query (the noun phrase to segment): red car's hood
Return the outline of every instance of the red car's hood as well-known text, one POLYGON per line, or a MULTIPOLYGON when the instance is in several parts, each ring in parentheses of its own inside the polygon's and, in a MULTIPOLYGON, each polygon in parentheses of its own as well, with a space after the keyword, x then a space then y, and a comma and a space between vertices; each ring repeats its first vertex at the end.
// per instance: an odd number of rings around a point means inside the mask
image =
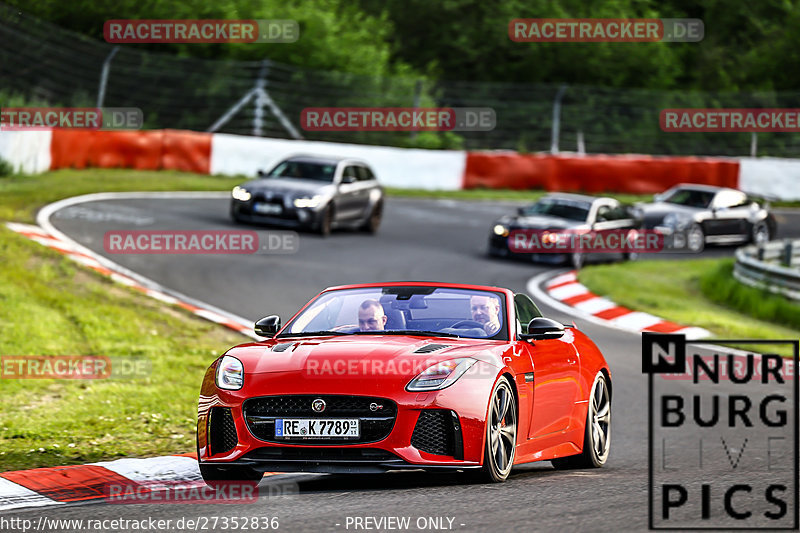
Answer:
POLYGON ((501 342, 472 339, 442 338, 429 339, 413 336, 371 335, 312 338, 286 338, 267 342, 241 345, 229 350, 228 354, 242 361, 246 374, 299 371, 313 375, 325 374, 336 375, 345 375, 349 378, 382 374, 402 375, 412 377, 431 365, 441 361, 462 357, 470 357, 496 365, 502 365, 502 359, 498 354, 507 345, 501 342), (414 353, 430 344, 447 345, 447 347, 424 353, 414 353), (274 351, 275 346, 284 351, 274 351))

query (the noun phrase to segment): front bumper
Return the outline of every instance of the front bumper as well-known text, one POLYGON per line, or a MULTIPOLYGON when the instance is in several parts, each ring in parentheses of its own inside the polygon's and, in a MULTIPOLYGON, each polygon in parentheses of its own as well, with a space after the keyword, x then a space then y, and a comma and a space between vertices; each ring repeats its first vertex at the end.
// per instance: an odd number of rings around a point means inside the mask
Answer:
POLYGON ((283 212, 279 215, 267 215, 258 213, 254 211, 254 200, 244 202, 233 199, 231 201, 230 212, 232 217, 236 220, 249 223, 265 224, 284 227, 299 228, 313 228, 317 226, 321 217, 321 210, 306 208, 300 209, 292 207, 283 207, 283 212))
MULTIPOLYGON (((262 471, 357 472, 382 472, 387 470, 413 468, 467 468, 481 466, 484 441, 487 404, 493 384, 492 379, 466 379, 469 372, 455 384, 441 391, 419 393, 404 391, 394 395, 381 394, 381 390, 364 390, 363 396, 341 391, 348 389, 334 381, 295 381, 279 373, 268 376, 269 386, 259 385, 258 390, 269 391, 268 395, 218 390, 213 384, 213 373, 204 384, 198 420, 198 459, 202 464, 231 465, 244 465, 262 471), (244 417, 243 405, 247 398, 271 396, 297 396, 301 395, 382 397, 394 402, 397 407, 394 424, 386 437, 374 442, 352 443, 332 441, 328 444, 281 443, 256 437, 244 417), (453 432, 454 446, 445 454, 428 452, 415 446, 415 431, 422 414, 428 411, 448 414, 458 432, 457 438, 453 432), (209 424, 212 410, 218 408, 229 409, 235 433, 231 441, 234 445, 227 451, 215 452, 212 443, 220 429, 209 424)), ((283 415, 289 418, 306 418, 308 415, 283 415)))
POLYGON ((518 253, 510 250, 508 244, 508 237, 503 237, 495 234, 491 234, 489 240, 489 253, 494 256, 521 259, 544 264, 560 265, 569 262, 570 256, 565 253, 518 253))

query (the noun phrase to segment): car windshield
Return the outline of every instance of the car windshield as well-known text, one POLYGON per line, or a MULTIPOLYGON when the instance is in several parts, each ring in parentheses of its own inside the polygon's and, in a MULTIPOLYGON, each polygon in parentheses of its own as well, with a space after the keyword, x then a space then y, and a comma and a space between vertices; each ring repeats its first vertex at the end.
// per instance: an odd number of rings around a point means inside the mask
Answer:
POLYGON ((312 335, 414 335, 477 338, 489 338, 508 341, 505 298, 502 293, 489 291, 452 288, 405 286, 391 286, 336 290, 323 293, 314 300, 283 329, 281 337, 312 335))
POLYGON ((701 208, 705 208, 709 207, 714 196, 714 192, 694 189, 679 188, 671 191, 667 191, 662 200, 663 202, 691 207, 701 208))
POLYGON ((294 161, 284 161, 267 174, 266 178, 288 178, 317 181, 329 183, 333 183, 336 165, 323 163, 294 161))
POLYGON ((591 204, 587 202, 576 201, 564 199, 545 198, 524 209, 524 215, 546 215, 576 221, 586 221, 590 210, 591 204))

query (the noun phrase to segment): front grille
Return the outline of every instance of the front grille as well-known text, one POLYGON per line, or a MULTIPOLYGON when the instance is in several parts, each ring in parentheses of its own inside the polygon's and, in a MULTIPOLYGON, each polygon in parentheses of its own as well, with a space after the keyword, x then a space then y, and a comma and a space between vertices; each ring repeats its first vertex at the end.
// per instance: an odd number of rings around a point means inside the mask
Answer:
POLYGON ((234 422, 230 408, 215 407, 211 409, 209 420, 209 427, 208 431, 211 451, 212 454, 226 453, 233 449, 238 443, 238 438, 234 422))
POLYGON ((244 416, 248 428, 255 437, 263 441, 285 443, 335 445, 376 442, 387 437, 393 428, 397 413, 397 405, 392 401, 384 398, 338 395, 286 395, 254 398, 246 400, 243 405, 244 416), (292 418, 358 418, 360 422, 360 437, 356 439, 280 438, 275 438, 275 419, 287 417, 292 418), (324 412, 316 412, 311 409, 312 402, 317 399, 325 400, 326 406, 324 412))
POLYGON ((296 212, 292 209, 287 209, 284 204, 283 196, 278 196, 270 198, 266 198, 262 193, 255 193, 250 204, 251 213, 256 216, 263 216, 280 219, 297 220, 296 212), (278 205, 282 210, 278 213, 263 214, 256 211, 254 207, 255 203, 278 205))
POLYGON ((456 414, 448 410, 423 410, 420 414, 414 429, 411 440, 411 445, 416 448, 427 453, 454 457, 459 459, 463 457, 463 450, 460 425, 456 414))
POLYGON ((385 450, 368 448, 260 448, 247 454, 243 459, 292 461, 347 462, 367 461, 372 462, 394 461, 400 459, 395 455, 385 450))

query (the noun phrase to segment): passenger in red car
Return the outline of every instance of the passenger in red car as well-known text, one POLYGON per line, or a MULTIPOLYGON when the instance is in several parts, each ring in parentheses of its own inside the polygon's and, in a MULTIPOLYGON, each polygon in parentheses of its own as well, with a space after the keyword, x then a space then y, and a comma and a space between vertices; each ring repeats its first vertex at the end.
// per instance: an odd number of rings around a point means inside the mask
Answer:
POLYGON ((359 308, 358 313, 358 319, 360 331, 384 331, 387 320, 383 307, 376 299, 368 299, 363 302, 359 308))
POLYGON ((499 300, 490 296, 472 296, 470 300, 471 307, 472 319, 482 325, 484 330, 489 337, 493 336, 500 330, 501 326, 499 317, 500 311, 500 304, 499 300))

